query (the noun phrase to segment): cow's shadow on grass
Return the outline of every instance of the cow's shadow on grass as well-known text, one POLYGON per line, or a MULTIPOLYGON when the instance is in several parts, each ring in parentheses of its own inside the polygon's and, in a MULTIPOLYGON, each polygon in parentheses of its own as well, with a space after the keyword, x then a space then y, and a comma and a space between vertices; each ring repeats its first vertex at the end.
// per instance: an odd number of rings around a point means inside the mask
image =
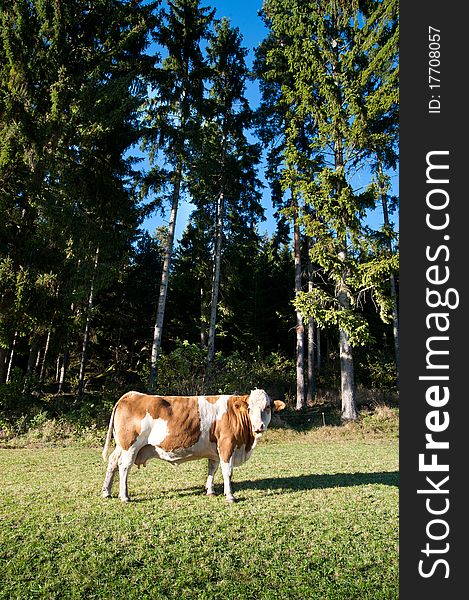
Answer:
POLYGON ((308 474, 296 476, 268 478, 254 480, 234 481, 237 490, 259 489, 266 490, 302 491, 307 490, 333 488, 379 484, 393 486, 398 486, 399 480, 399 474, 396 470, 392 472, 352 473, 318 474, 308 474))
MULTIPOLYGON (((337 488, 370 485, 384 485, 397 487, 399 483, 399 471, 386 472, 318 474, 307 474, 295 476, 262 478, 253 480, 233 480, 233 490, 235 494, 250 490, 262 490, 268 492, 283 494, 292 492, 319 489, 337 488)), ((198 487, 193 486, 173 491, 177 495, 201 495, 203 486, 198 487)), ((217 494, 223 495, 223 483, 215 485, 217 494)), ((242 496, 238 496, 238 500, 242 500, 242 496)))

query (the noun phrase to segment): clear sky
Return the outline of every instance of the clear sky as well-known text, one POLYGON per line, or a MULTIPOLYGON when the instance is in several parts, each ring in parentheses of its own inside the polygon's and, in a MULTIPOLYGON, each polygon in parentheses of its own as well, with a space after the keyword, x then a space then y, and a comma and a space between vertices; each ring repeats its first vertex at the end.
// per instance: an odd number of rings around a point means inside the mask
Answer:
MULTIPOLYGON (((247 59, 248 66, 252 66, 255 48, 265 38, 267 31, 259 15, 262 5, 262 0, 214 0, 202 2, 202 6, 210 6, 216 10, 215 18, 220 19, 226 17, 230 20, 231 24, 238 27, 243 37, 243 44, 249 51, 247 59)), ((275 230, 275 222, 268 186, 263 191, 263 203, 265 210, 266 220, 260 224, 259 230, 262 235, 265 231, 270 234, 275 230)), ((180 205, 178 215, 176 229, 176 240, 180 239, 186 226, 193 207, 189 202, 183 200, 180 205)), ((168 223, 169 211, 164 217, 159 212, 145 221, 144 225, 151 233, 157 227, 168 223)), ((256 82, 248 82, 246 93, 252 108, 256 108, 260 100, 259 88, 256 82)), ((378 209, 368 216, 367 222, 377 229, 382 223, 382 211, 378 209)), ((364 172, 357 176, 355 185, 359 187, 368 185, 368 174, 364 172)), ((392 188, 391 193, 398 195, 398 174, 392 174, 392 188)), ((263 164, 259 168, 259 177, 263 181, 263 164)), ((395 221, 397 226, 397 215, 392 215, 395 221)))

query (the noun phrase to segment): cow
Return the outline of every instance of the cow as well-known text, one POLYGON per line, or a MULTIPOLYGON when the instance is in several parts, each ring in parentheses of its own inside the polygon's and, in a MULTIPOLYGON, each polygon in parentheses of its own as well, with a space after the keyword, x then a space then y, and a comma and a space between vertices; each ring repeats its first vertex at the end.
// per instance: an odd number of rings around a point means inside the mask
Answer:
POLYGON ((119 497, 122 502, 129 502, 127 483, 128 474, 132 464, 145 465, 150 458, 158 458, 176 464, 195 459, 208 459, 208 475, 205 487, 207 496, 214 495, 214 476, 220 463, 223 477, 226 502, 235 502, 231 484, 232 469, 249 459, 258 440, 267 429, 273 412, 285 409, 285 403, 279 400, 272 401, 264 390, 256 389, 247 395, 185 396, 165 396, 149 395, 133 391, 124 394, 117 402, 113 409, 102 454, 105 463, 107 459, 113 433, 116 447, 109 457, 102 493, 104 498, 109 498, 115 473, 118 467, 119 473, 119 497))

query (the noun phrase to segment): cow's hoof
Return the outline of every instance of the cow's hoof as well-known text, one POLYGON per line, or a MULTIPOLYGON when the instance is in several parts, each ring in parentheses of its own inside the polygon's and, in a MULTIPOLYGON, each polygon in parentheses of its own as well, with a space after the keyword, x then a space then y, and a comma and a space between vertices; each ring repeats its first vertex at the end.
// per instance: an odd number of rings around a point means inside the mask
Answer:
POLYGON ((128 503, 130 502, 130 498, 128 497, 123 497, 123 498, 121 497, 120 499, 122 503, 128 503))
POLYGON ((226 502, 229 503, 234 503, 236 502, 236 498, 233 496, 227 496, 226 498, 226 502))
POLYGON ((104 499, 108 499, 112 497, 110 492, 104 491, 102 492, 102 496, 104 499))

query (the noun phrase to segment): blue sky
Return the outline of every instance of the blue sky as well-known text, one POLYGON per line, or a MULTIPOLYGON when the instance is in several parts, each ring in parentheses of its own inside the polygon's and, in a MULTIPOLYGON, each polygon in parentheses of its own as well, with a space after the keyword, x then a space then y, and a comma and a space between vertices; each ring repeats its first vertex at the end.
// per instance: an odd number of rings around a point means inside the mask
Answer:
MULTIPOLYGON (((214 0, 212 1, 202 2, 202 6, 210 6, 216 9, 215 18, 220 19, 226 17, 230 20, 231 24, 238 27, 243 37, 243 44, 249 51, 247 59, 248 66, 252 66, 255 48, 265 38, 267 31, 259 15, 262 5, 262 0, 214 0)), ((263 203, 265 210, 266 220, 259 224, 259 232, 271 234, 275 229, 275 221, 268 186, 263 191, 263 203)), ((185 200, 181 200, 176 227, 176 239, 180 240, 194 206, 185 200)), ((156 227, 168 224, 169 212, 163 216, 158 212, 144 222, 144 227, 152 233, 156 227)), ((260 100, 259 88, 256 82, 248 82, 246 94, 252 108, 256 108, 260 100)), ((371 226, 377 228, 382 224, 382 211, 378 209, 368 216, 367 223, 371 226)), ((366 170, 355 177, 354 184, 357 188, 367 185, 369 179, 366 170)), ((392 194, 398 195, 398 173, 393 173, 392 178, 392 194)), ((263 181, 263 164, 259 168, 259 176, 263 181)), ((391 217, 395 222, 397 229, 397 213, 391 217)))

